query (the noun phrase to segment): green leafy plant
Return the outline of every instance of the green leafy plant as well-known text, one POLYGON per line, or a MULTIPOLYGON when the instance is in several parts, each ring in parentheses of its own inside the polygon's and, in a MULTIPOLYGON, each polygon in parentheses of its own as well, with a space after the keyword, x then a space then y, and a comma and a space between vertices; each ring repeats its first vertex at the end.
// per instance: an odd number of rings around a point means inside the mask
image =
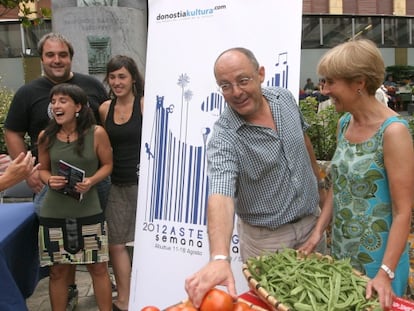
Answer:
POLYGON ((412 117, 408 119, 408 122, 409 128, 414 142, 414 117, 413 119, 412 117))
POLYGON ((414 66, 406 65, 394 65, 390 66, 387 66, 386 69, 386 73, 391 74, 393 75, 395 83, 401 81, 406 78, 408 78, 413 75, 414 75, 414 66))
POLYGON ((0 154, 3 153, 7 153, 7 150, 4 137, 4 122, 11 103, 13 96, 13 92, 9 89, 1 84, 1 75, 0 78, 0 154))
POLYGON ((336 137, 337 125, 339 118, 343 114, 337 113, 333 105, 330 105, 318 113, 318 107, 319 103, 315 97, 309 96, 299 102, 299 106, 305 120, 310 126, 307 133, 310 138, 317 160, 330 161, 332 158, 336 148, 336 137))
POLYGON ((28 27, 35 26, 43 23, 44 19, 51 19, 51 9, 46 7, 44 8, 39 8, 38 11, 33 11, 29 4, 34 3, 40 0, 0 0, 0 6, 4 7, 3 11, 0 11, 0 16, 6 13, 10 10, 17 8, 19 8, 19 13, 21 13, 20 18, 23 26, 28 27), (32 14, 37 14, 33 19, 32 14))

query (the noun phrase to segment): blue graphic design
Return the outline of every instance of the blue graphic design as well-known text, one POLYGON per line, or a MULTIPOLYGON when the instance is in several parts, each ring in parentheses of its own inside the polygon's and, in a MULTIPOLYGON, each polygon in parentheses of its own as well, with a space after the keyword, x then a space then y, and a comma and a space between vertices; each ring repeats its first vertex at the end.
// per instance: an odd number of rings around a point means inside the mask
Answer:
MULTIPOLYGON (((211 131, 210 127, 200 128, 195 119, 189 119, 189 107, 194 93, 187 87, 190 83, 190 77, 184 73, 179 76, 177 84, 181 89, 180 105, 164 103, 164 96, 156 96, 156 108, 149 142, 145 142, 146 157, 142 157, 142 161, 148 161, 147 188, 145 203, 146 208, 145 219, 150 222, 157 220, 163 220, 189 224, 206 225, 206 211, 208 191, 206 148, 207 141, 211 131), (197 131, 197 127, 204 144, 199 146, 188 144, 188 131, 197 131), (174 135, 171 129, 170 118, 174 116, 180 119, 178 136, 174 135)), ((274 74, 264 85, 288 88, 288 69, 287 52, 278 54, 274 74)), ((226 104, 222 95, 217 92, 212 92, 199 106, 200 112, 210 114, 218 117, 226 108, 226 104)))
POLYGON ((287 56, 287 52, 286 52, 278 54, 278 62, 274 65, 277 67, 276 72, 272 78, 267 82, 267 86, 280 86, 284 88, 288 88, 288 67, 287 56))

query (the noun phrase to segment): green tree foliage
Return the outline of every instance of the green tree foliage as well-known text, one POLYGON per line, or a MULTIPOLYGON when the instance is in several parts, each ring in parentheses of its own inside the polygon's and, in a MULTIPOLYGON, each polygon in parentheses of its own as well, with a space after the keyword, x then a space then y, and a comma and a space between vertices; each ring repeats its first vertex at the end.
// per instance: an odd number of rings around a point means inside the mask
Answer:
POLYGON ((7 150, 4 138, 4 122, 9 108, 13 97, 13 92, 6 87, 1 84, 1 76, 0 79, 0 154, 5 153, 7 153, 7 150))
POLYGON ((395 82, 400 82, 404 79, 410 78, 410 77, 414 75, 414 66, 406 65, 392 65, 394 66, 390 66, 386 67, 386 73, 388 74, 392 74, 395 82))
POLYGON ((316 98, 309 96, 299 102, 300 109, 306 121, 310 126, 307 133, 312 143, 316 157, 319 160, 331 161, 336 148, 336 133, 338 120, 342 114, 337 113, 333 105, 329 106, 318 113, 318 106, 319 104, 316 98))
POLYGON ((414 118, 412 116, 408 119, 408 123, 411 135, 412 135, 413 141, 414 143, 414 118))
MULTIPOLYGON (((312 143, 317 160, 331 161, 336 148, 336 138, 337 124, 343 113, 337 113, 333 105, 329 106, 320 112, 317 112, 319 103, 315 97, 307 97, 299 102, 300 109, 306 121, 310 126, 307 133, 312 143)), ((407 119, 410 131, 414 142, 414 117, 411 116, 407 119)))
POLYGON ((21 14, 20 18, 23 25, 27 27, 34 26, 41 24, 45 19, 51 17, 51 8, 39 8, 39 11, 32 11, 28 4, 38 2, 38 0, 0 0, 0 16, 6 14, 10 10, 18 8, 21 14), (38 16, 35 18, 30 18, 30 14, 35 14, 38 16))

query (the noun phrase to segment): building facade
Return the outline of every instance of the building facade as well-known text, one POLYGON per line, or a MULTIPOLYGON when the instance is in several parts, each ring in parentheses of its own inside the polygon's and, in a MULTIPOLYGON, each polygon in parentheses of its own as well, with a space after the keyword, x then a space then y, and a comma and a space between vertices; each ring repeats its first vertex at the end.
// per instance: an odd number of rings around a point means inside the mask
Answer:
MULTIPOLYGON (((315 81, 317 80, 315 65, 325 51, 339 43, 358 37, 364 37, 373 40, 379 47, 383 55, 386 66, 397 65, 414 65, 414 0, 303 0, 302 37, 301 71, 300 76, 302 86, 308 77, 315 81)), ((0 7, 0 76, 2 76, 2 83, 14 90, 28 80, 22 59, 30 57, 37 57, 36 45, 40 37, 51 30, 51 22, 46 20, 43 24, 28 28, 22 26, 18 19, 18 9, 8 10, 0 7), (6 71, 14 74, 5 76, 6 71)), ((32 11, 36 11, 43 7, 51 7, 51 0, 40 0, 33 3, 32 11)))
POLYGON ((309 78, 315 81, 317 78, 315 65, 326 50, 340 43, 355 38, 362 37, 372 39, 381 50, 386 66, 401 65, 414 65, 414 0, 303 0, 302 37, 301 70, 301 84, 309 78))

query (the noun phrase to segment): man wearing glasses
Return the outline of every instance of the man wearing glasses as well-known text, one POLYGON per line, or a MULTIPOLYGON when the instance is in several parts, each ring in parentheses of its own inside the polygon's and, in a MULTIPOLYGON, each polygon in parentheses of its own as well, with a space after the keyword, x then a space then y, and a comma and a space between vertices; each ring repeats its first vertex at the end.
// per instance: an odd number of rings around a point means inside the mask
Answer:
MULTIPOLYGON (((209 193, 208 204, 208 230, 211 260, 207 265, 186 280, 185 288, 195 307, 199 307, 202 299, 208 290, 217 285, 226 286, 230 294, 236 299, 235 281, 231 268, 230 243, 234 225, 234 214, 238 216, 237 227, 240 240, 240 249, 242 260, 246 261, 249 257, 261 255, 264 251, 273 251, 287 247, 298 248, 310 235, 320 212, 318 189, 319 170, 309 138, 304 131, 309 127, 304 121, 293 96, 288 90, 278 87, 260 87, 265 77, 265 69, 258 62, 252 52, 244 48, 232 48, 219 55, 214 66, 214 73, 219 88, 227 103, 228 107, 215 123, 212 136, 207 148, 208 160, 209 193)), ((322 241, 317 251, 324 252, 325 241, 322 241)))

